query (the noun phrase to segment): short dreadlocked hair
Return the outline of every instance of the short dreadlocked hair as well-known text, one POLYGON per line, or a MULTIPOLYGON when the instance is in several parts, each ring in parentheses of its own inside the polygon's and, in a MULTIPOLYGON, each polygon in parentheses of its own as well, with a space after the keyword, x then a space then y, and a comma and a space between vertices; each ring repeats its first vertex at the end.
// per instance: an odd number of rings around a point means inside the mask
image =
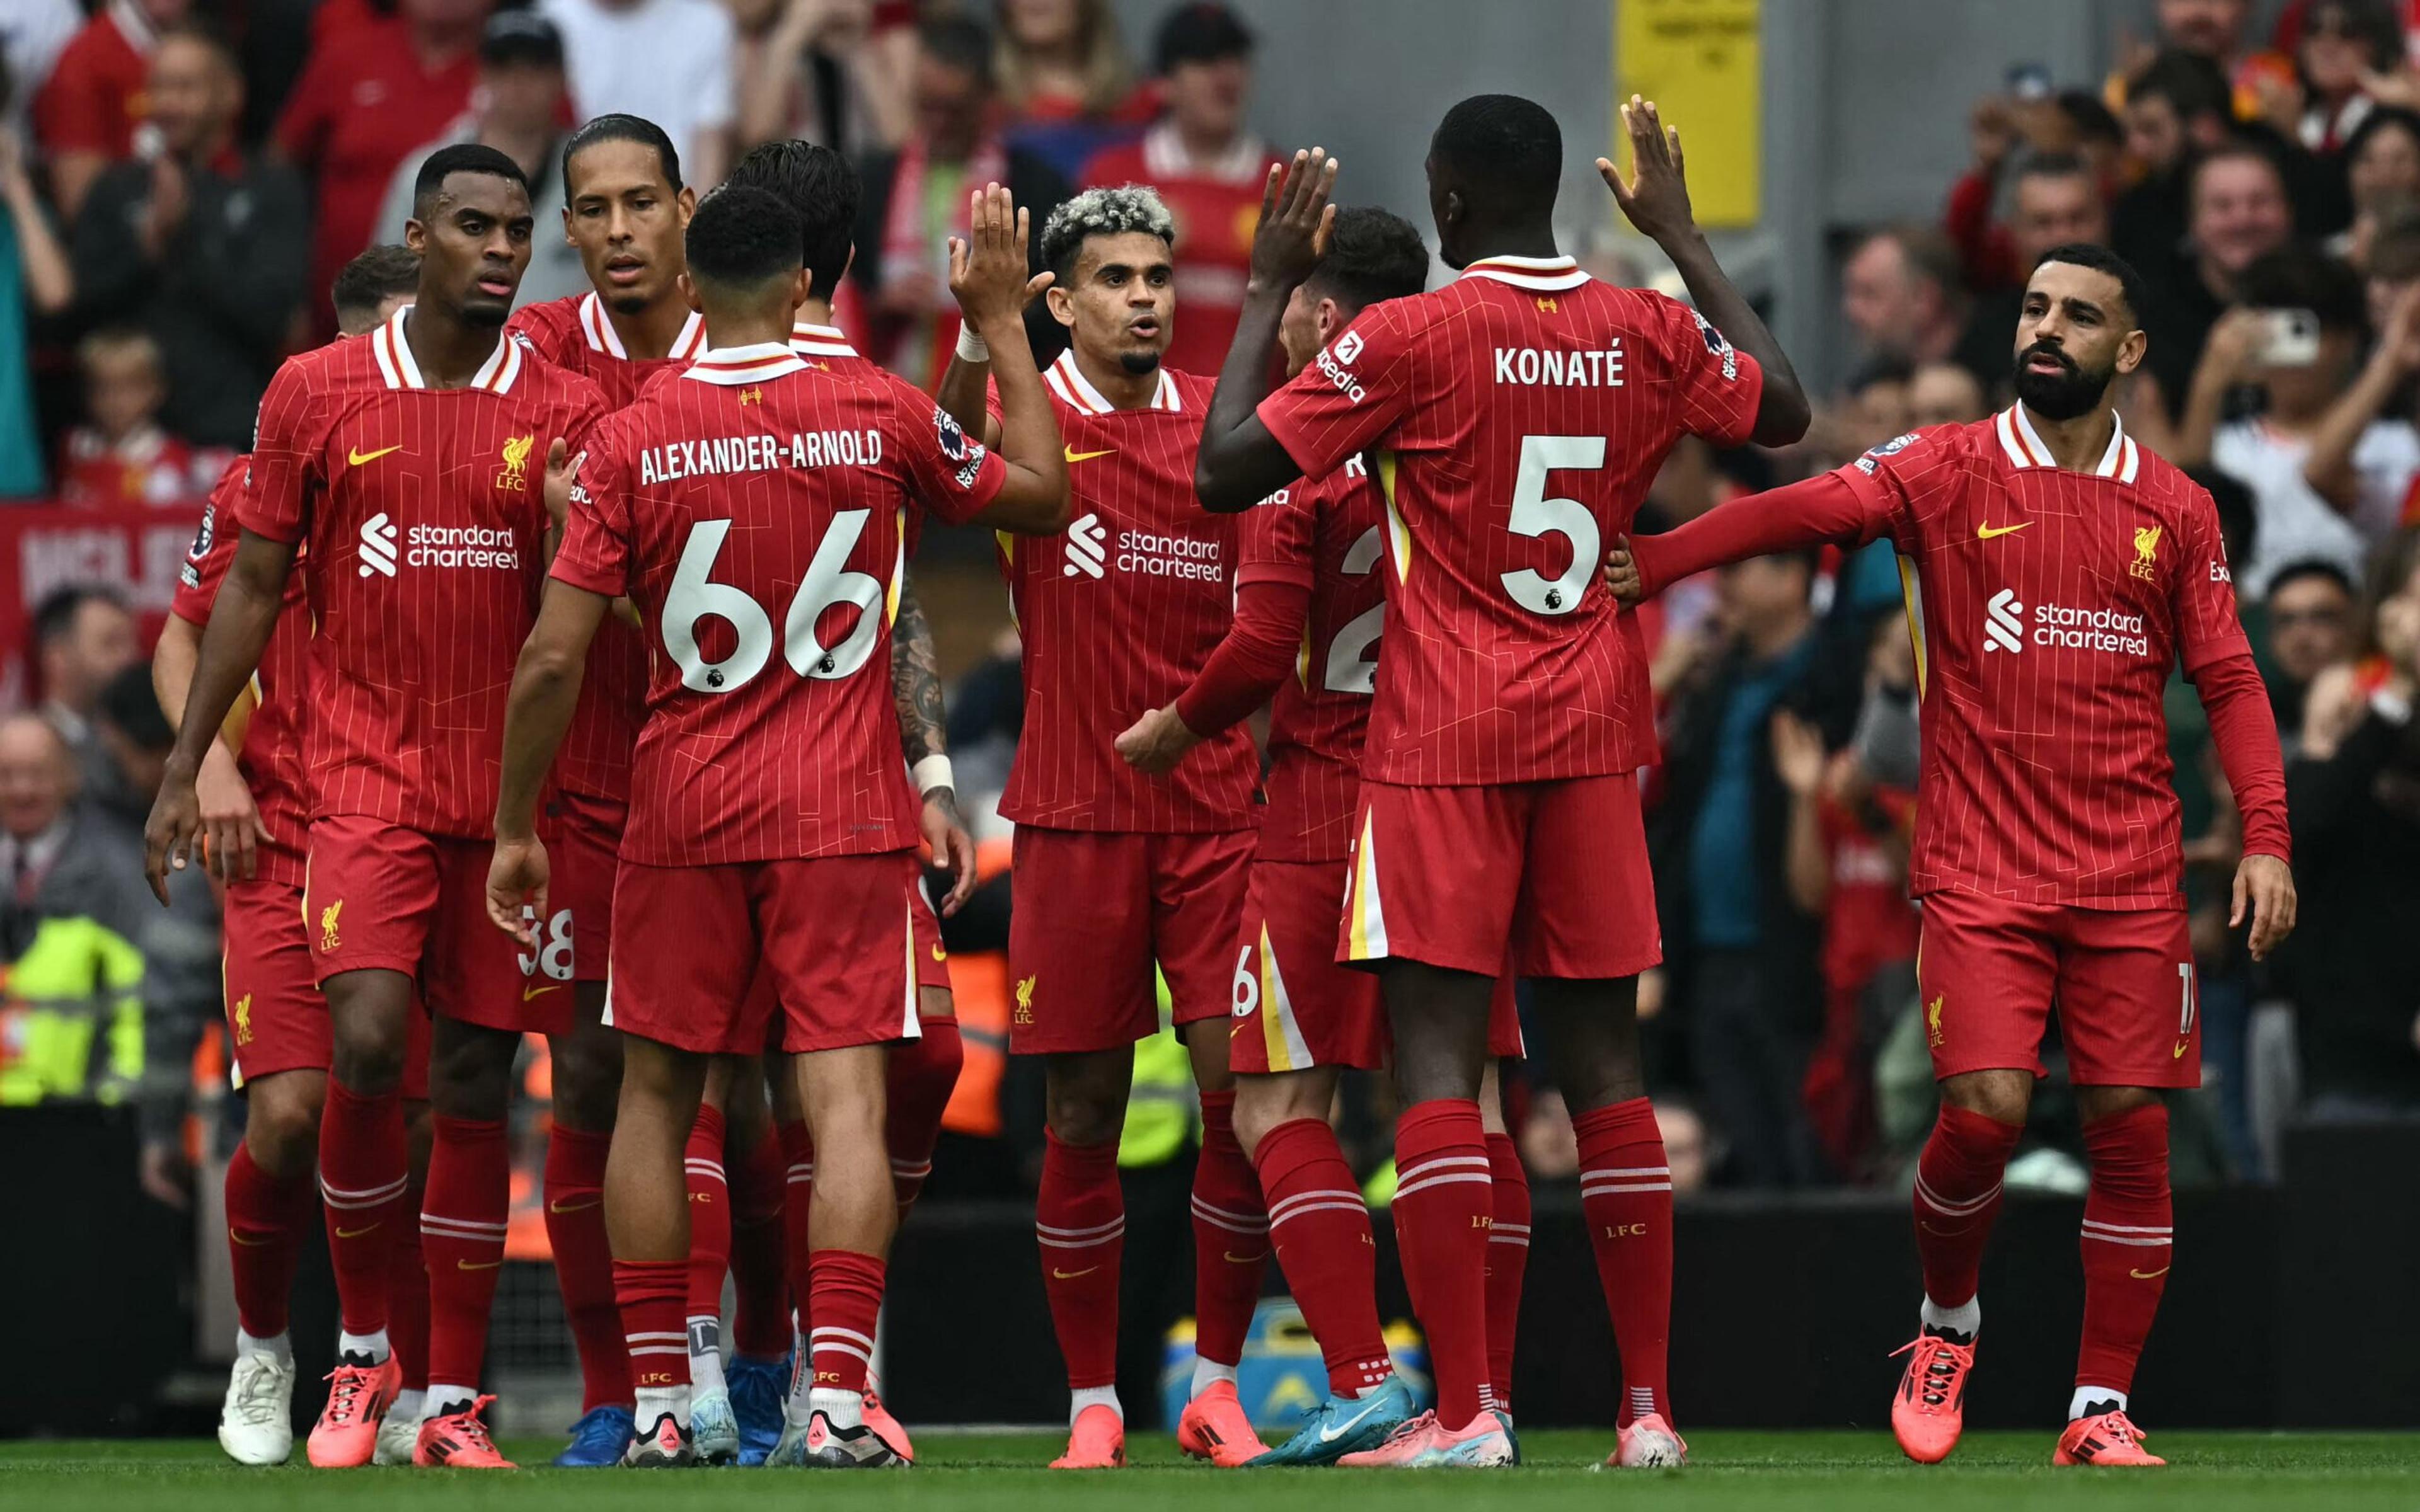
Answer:
POLYGON ((1040 248, 1043 266, 1056 274, 1060 286, 1068 286, 1084 239, 1093 237, 1142 233, 1173 244, 1174 220, 1158 193, 1149 187, 1130 184, 1087 190, 1056 208, 1049 215, 1042 232, 1040 248))

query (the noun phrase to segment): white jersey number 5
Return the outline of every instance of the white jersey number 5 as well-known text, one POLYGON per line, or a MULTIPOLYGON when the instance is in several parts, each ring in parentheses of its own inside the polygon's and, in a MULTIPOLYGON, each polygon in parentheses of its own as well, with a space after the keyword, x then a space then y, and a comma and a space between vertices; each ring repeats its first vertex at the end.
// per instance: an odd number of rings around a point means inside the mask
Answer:
POLYGON ((1601 535, 1594 515, 1577 500, 1546 496, 1550 471, 1596 471, 1605 466, 1606 441, 1604 437, 1535 436, 1523 437, 1508 525, 1513 534, 1535 538, 1559 534, 1571 544, 1571 560, 1559 576, 1549 579, 1531 568, 1500 574, 1500 580, 1512 600, 1532 612, 1552 616, 1574 612, 1602 559, 1601 535))

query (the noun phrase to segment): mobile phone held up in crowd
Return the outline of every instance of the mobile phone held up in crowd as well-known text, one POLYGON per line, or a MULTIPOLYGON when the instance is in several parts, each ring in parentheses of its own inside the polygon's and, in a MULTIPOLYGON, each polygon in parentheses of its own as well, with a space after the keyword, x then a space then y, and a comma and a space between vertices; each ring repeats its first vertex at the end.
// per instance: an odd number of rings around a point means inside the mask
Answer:
POLYGON ((2258 357, 2263 365, 2273 367, 2307 367, 2318 360, 2320 345, 2320 326, 2317 313, 2306 309, 2262 310, 2258 357))
POLYGON ((2053 75, 2047 64, 2036 61, 2012 65, 2006 73, 2007 93, 2018 101, 2034 102, 2050 99, 2054 92, 2053 75))

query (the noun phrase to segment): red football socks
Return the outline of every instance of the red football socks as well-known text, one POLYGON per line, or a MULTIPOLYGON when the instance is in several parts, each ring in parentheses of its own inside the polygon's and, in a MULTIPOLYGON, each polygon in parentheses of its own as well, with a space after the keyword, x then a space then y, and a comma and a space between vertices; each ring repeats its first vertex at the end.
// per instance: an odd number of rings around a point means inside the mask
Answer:
POLYGON ((1498 1408, 1512 1411, 1512 1382, 1519 1314, 1531 1233, 1531 1200, 1527 1174, 1512 1138, 1505 1134, 1488 1134, 1485 1138, 1491 1169, 1493 1214, 1486 1255, 1486 1297, 1489 1368, 1498 1408))
POLYGON ((886 1137, 896 1199, 902 1219, 913 1206, 928 1176, 944 1113, 963 1063, 963 1049, 958 1024, 953 1017, 923 1021, 920 1038, 892 1045, 888 1057, 886 1137))
POLYGON ((1204 1361, 1231 1366, 1239 1362, 1260 1294, 1269 1246, 1269 1223, 1257 1175, 1236 1138, 1232 1122, 1235 1094, 1232 1091, 1200 1093, 1203 1133, 1191 1194, 1191 1211, 1196 1264, 1197 1353, 1204 1361))
POLYGON ((690 1230, 687 1309, 686 1319, 713 1319, 719 1335, 724 1278, 727 1273, 732 1237, 730 1200, 723 1164, 724 1119, 720 1110, 701 1103, 685 1149, 685 1178, 690 1230))
POLYGON ((1495 1404, 1489 1378, 1485 1297, 1487 1225, 1492 1216, 1491 1175, 1479 1107, 1474 1099, 1437 1099, 1413 1104, 1398 1119, 1395 1145, 1399 1184, 1392 1203, 1415 1307, 1427 1333, 1440 1424, 1457 1431, 1495 1404))
POLYGON ((885 1261, 880 1257, 846 1250, 828 1249, 815 1252, 812 1258, 812 1315, 814 1320, 808 1341, 812 1373, 810 1388, 861 1393, 865 1390, 871 1352, 885 1286, 885 1261))
POLYGON ((1393 1371, 1384 1342, 1374 1297, 1374 1245, 1367 1208, 1331 1127, 1322 1119, 1297 1119, 1279 1125, 1262 1138, 1254 1156, 1269 1215, 1271 1242, 1297 1304, 1322 1350, 1331 1393, 1356 1396, 1384 1381, 1393 1371))
POLYGON ((1071 1390, 1114 1385, 1125 1214, 1117 1166, 1117 1143, 1073 1147, 1047 1134, 1036 1209, 1036 1233, 1054 1332, 1065 1363, 1071 1390))
POLYGON ((2083 1133, 2090 1163, 2090 1181, 2082 1227, 2081 1247, 2086 1286, 2083 1333, 2076 1376, 2076 1386, 2107 1389, 2123 1402, 2162 1297, 2172 1257, 2172 1207, 2168 1163, 2168 1123, 2165 1106, 2153 1103, 2086 1124, 2083 1133))
POLYGON ((683 1260, 638 1261, 616 1259, 612 1268, 615 1293, 624 1329, 624 1342, 634 1389, 634 1404, 644 1415, 639 1423, 641 1432, 652 1426, 656 1415, 686 1396, 690 1381, 690 1354, 685 1321, 688 1288, 688 1266, 683 1260))
POLYGON ((394 1211, 409 1181, 400 1090, 358 1096, 331 1075, 320 1126, 319 1166, 331 1257, 345 1333, 370 1335, 388 1326, 389 1274, 396 1230, 411 1217, 394 1211))
POLYGON ((765 1130, 750 1149, 735 1150, 726 1146, 726 1173, 731 1200, 730 1268, 735 1294, 732 1338, 735 1354, 756 1359, 778 1360, 791 1346, 783 1227, 786 1167, 779 1141, 770 1130, 765 1130))
POLYGON ((784 1264, 799 1333, 803 1335, 809 1325, 812 1287, 812 1247, 810 1227, 814 1173, 814 1148, 809 1125, 800 1121, 776 1125, 776 1134, 785 1164, 785 1191, 783 1218, 784 1264))
POLYGON ((1650 1100, 1638 1097, 1585 1112, 1573 1119, 1580 1156, 1582 1206, 1621 1359, 1624 1391, 1617 1423, 1622 1426, 1653 1412, 1672 1420, 1668 1385, 1668 1337, 1673 1261, 1671 1179, 1660 1133, 1650 1100))
POLYGON ((409 1187, 396 1204, 388 1298, 388 1327, 393 1356, 399 1369, 401 1391, 425 1391, 428 1384, 430 1318, 429 1279, 423 1250, 419 1219, 426 1187, 409 1187))
POLYGON ((225 1172, 225 1194, 233 1287, 240 1330, 253 1337, 266 1339, 287 1333, 289 1301, 302 1231, 316 1190, 309 1170, 280 1180, 255 1164, 246 1146, 239 1144, 225 1172))
POLYGON ((559 1124, 551 1129, 543 1180, 546 1229, 582 1377, 582 1413, 601 1406, 628 1404, 632 1396, 602 1205, 602 1181, 612 1134, 566 1129, 559 1124))
POLYGON ((430 1301, 429 1374, 434 1382, 469 1388, 480 1382, 492 1302, 503 1262, 508 1214, 510 1172, 505 1126, 502 1121, 460 1119, 439 1114, 434 1117, 434 1136, 427 1186, 420 1224, 430 1301))
POLYGON ((1977 1296, 1981 1256, 2001 1203, 2003 1172, 2023 1133, 2022 1127, 2001 1123, 1981 1114, 1945 1103, 1920 1157, 1913 1201, 1915 1227, 1928 1301, 1940 1309, 1962 1307, 1977 1296))

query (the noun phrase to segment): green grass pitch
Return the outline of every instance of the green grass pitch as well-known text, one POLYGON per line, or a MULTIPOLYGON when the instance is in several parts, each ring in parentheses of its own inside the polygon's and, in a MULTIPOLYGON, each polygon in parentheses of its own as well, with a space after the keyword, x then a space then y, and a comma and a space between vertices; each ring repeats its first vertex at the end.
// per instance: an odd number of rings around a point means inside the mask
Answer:
MULTIPOLYGON (((0 1443, 0 1505, 11 1512, 70 1512, 91 1507, 247 1512, 329 1508, 443 1512, 711 1512, 750 1507, 868 1508, 1180 1512, 1215 1507, 1266 1512, 1330 1512, 1357 1504, 1395 1512, 1477 1512, 1480 1508, 1906 1508, 1929 1511, 2171 1507, 2195 1511, 2420 1507, 2420 1434, 2156 1433, 2149 1445, 2173 1461, 2166 1472, 2052 1471, 2049 1433, 1971 1433, 1950 1464, 1927 1470, 1902 1461, 1885 1431, 1706 1431, 1692 1437, 1693 1466, 1678 1473, 1590 1473, 1611 1433, 1543 1430, 1524 1436, 1525 1466, 1504 1473, 1216 1472, 1181 1461, 1166 1436, 1138 1437, 1126 1472, 1056 1475, 1043 1468, 1061 1444, 1046 1435, 923 1436, 924 1462, 910 1472, 853 1474, 723 1470, 657 1473, 533 1471, 508 1474, 376 1470, 316 1473, 301 1463, 270 1472, 233 1466, 207 1441, 0 1443)), ((555 1441, 509 1441, 504 1451, 526 1463, 543 1464, 555 1441)))

